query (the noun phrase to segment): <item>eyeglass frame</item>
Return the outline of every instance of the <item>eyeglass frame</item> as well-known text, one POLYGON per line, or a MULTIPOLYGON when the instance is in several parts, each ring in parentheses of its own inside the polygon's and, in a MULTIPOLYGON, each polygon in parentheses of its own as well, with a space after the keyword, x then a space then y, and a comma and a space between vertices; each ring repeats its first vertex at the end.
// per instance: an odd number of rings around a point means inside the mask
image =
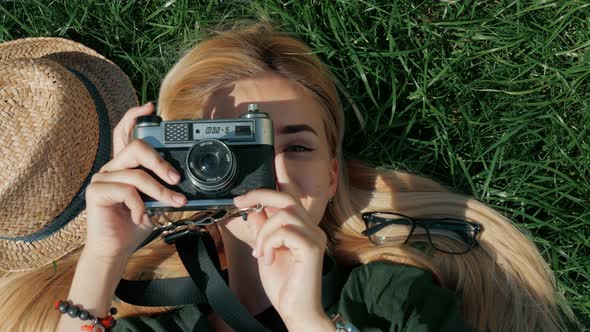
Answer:
POLYGON ((385 220, 393 220, 391 219, 373 216, 376 214, 382 213, 383 214, 391 214, 405 218, 411 222, 412 227, 406 239, 402 244, 406 244, 414 232, 417 226, 424 228, 426 232, 430 246, 436 250, 447 254, 456 255, 466 254, 479 244, 477 237, 483 229, 483 228, 480 224, 461 219, 453 218, 413 218, 399 213, 386 211, 373 211, 369 212, 365 212, 361 214, 363 220, 365 224, 365 229, 361 234, 368 237, 373 243, 377 244, 371 238, 376 232, 390 225, 395 225, 395 223, 390 223, 388 224, 384 222, 369 228, 369 223, 371 218, 377 218, 385 220), (442 222, 444 221, 458 221, 464 223, 473 227, 473 240, 471 244, 464 241, 469 247, 463 252, 450 252, 436 247, 433 243, 429 228, 427 224, 429 222, 442 222))

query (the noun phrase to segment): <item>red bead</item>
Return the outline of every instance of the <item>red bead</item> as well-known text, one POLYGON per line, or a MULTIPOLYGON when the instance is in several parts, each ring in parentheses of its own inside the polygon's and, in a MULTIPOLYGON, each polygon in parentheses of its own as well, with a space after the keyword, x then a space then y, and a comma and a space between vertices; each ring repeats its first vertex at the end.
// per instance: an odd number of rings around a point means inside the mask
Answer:
POLYGON ((106 317, 108 318, 101 319, 101 323, 104 327, 108 328, 112 327, 111 324, 112 326, 113 317, 111 316, 106 317))
POLYGON ((60 307, 59 306, 62 302, 61 300, 57 300, 54 305, 54 307, 56 310, 60 307))

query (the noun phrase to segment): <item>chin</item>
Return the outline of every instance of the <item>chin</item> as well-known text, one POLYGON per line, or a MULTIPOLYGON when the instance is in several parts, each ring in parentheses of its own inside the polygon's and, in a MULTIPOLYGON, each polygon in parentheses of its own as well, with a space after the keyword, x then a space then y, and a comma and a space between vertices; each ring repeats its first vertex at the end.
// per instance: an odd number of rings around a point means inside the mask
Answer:
POLYGON ((324 215, 327 208, 327 202, 323 203, 317 201, 313 204, 309 206, 305 206, 305 208, 308 212, 311 218, 312 218, 312 222, 316 225, 320 223, 324 215))

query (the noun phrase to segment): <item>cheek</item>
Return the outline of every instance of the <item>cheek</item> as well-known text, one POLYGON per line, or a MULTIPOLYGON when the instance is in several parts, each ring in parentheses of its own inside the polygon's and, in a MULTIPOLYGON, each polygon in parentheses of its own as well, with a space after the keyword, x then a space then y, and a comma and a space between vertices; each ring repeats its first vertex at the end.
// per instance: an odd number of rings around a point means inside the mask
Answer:
POLYGON ((329 163, 322 160, 289 160, 277 161, 278 157, 275 160, 275 167, 277 167, 277 179, 279 183, 287 181, 293 184, 299 189, 301 196, 307 196, 316 197, 326 195, 329 190, 329 163), (287 175, 281 177, 281 173, 287 175))
MULTIPOLYGON (((285 162, 285 170, 288 176, 288 181, 298 189, 299 193, 299 198, 304 206, 308 211, 315 222, 319 223, 324 213, 329 194, 329 163, 322 160, 304 161, 296 161, 290 160, 285 162)), ((279 177, 280 171, 276 171, 279 183, 286 180, 279 177)))
POLYGON ((301 196, 308 197, 316 199, 325 196, 328 189, 328 182, 323 176, 319 174, 317 168, 313 168, 303 174, 298 174, 290 178, 296 184, 300 191, 301 196))

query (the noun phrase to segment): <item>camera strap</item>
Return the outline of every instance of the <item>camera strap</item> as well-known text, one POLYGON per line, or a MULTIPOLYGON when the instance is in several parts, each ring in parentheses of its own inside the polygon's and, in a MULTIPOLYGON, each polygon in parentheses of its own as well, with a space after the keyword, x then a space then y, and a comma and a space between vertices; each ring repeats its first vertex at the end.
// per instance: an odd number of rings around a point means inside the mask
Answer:
MULTIPOLYGON (((213 240, 203 227, 191 227, 182 231, 182 236, 176 235, 173 240, 182 261, 190 276, 186 277, 149 280, 121 280, 114 294, 122 301, 139 306, 178 306, 200 304, 207 304, 230 326, 237 331, 271 331, 248 312, 228 286, 227 275, 221 271, 217 250, 213 240)), ((335 263, 327 254, 324 258, 324 269, 322 279, 322 304, 325 309, 336 301, 335 263)), ((136 249, 138 250, 163 234, 164 229, 157 229, 136 249)))

